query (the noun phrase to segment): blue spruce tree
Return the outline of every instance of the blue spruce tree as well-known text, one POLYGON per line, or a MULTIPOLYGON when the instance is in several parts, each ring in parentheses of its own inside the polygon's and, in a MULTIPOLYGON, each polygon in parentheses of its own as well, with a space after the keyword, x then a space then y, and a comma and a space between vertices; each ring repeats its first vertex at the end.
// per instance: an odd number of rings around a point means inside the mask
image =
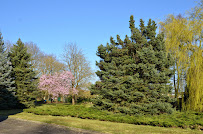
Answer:
POLYGON ((11 76, 12 70, 12 66, 10 60, 9 56, 8 58, 8 54, 5 50, 5 48, 2 35, 0 32, 0 109, 9 109, 16 108, 17 106, 17 100, 15 96, 14 97, 15 91, 14 93, 15 87, 12 85, 14 85, 14 81, 11 76))
POLYGON ((140 19, 140 28, 135 28, 133 16, 130 16, 130 23, 131 37, 126 36, 123 42, 117 34, 117 42, 111 36, 110 43, 105 46, 101 45, 98 47, 97 56, 99 56, 101 60, 95 64, 101 69, 96 72, 97 76, 101 79, 95 83, 91 88, 91 93, 97 96, 93 101, 93 102, 97 108, 111 111, 115 112, 119 112, 129 114, 151 114, 172 113, 173 109, 171 104, 172 100, 168 95, 172 88, 169 83, 170 78, 174 72, 170 68, 174 63, 170 55, 166 55, 165 47, 164 42, 164 38, 163 34, 156 34, 156 26, 155 22, 150 19, 147 26, 144 25, 144 21, 140 19))

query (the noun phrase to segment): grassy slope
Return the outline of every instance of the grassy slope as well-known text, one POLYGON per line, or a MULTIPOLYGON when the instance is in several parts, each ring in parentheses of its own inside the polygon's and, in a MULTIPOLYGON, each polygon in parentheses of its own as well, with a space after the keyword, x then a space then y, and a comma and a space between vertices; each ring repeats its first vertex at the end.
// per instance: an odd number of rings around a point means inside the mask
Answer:
POLYGON ((36 115, 32 113, 22 112, 22 110, 0 110, 0 115, 4 115, 5 116, 9 115, 9 117, 14 118, 18 118, 28 120, 37 121, 54 124, 66 126, 70 127, 83 129, 96 131, 105 133, 120 134, 135 134, 133 133, 140 134, 149 134, 153 133, 166 134, 189 134, 194 133, 198 134, 202 133, 202 131, 196 130, 187 129, 175 128, 170 128, 158 127, 143 125, 136 125, 123 123, 119 123, 104 121, 86 119, 82 119, 73 117, 65 116, 66 117, 60 116, 40 115, 36 115))
POLYGON ((135 134, 133 133, 140 134, 149 134, 153 133, 166 134, 188 134, 195 133, 199 134, 202 133, 201 131, 188 129, 174 128, 169 128, 157 127, 142 125, 137 125, 122 123, 117 123, 105 121, 92 120, 86 119, 82 119, 71 117, 54 116, 46 115, 37 115, 30 113, 23 112, 15 115, 10 115, 9 117, 37 121, 48 123, 61 125, 71 127, 84 129, 89 130, 97 131, 105 133, 120 134, 135 134))
POLYGON ((115 114, 111 112, 98 110, 91 107, 87 107, 86 105, 74 105, 74 106, 66 104, 48 104, 50 105, 45 105, 39 106, 35 108, 26 109, 25 111, 31 113, 33 113, 37 115, 42 115, 63 116, 69 116, 76 117, 84 119, 91 119, 105 121, 134 124, 139 125, 149 125, 154 126, 171 127, 192 128, 203 128, 203 113, 187 112, 174 112, 176 113, 170 115, 166 114, 153 116, 131 116, 123 114, 115 114))

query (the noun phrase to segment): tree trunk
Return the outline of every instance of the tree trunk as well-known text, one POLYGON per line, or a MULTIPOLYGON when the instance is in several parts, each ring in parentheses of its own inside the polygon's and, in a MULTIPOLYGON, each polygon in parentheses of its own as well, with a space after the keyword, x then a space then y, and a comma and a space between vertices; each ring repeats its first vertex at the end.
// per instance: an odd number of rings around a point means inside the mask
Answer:
POLYGON ((64 100, 63 97, 64 96, 61 96, 61 100, 62 104, 64 100))
POLYGON ((178 94, 176 92, 177 88, 176 90, 176 85, 175 74, 174 75, 174 84, 175 94, 175 98, 177 98, 176 94, 178 94))
POLYGON ((179 101, 178 99, 179 95, 179 90, 180 82, 179 84, 180 80, 180 74, 179 67, 178 63, 176 63, 177 77, 177 81, 175 91, 175 98, 179 101))
POLYGON ((180 84, 180 75, 178 71, 177 85, 176 93, 176 97, 179 98, 179 90, 180 86, 179 88, 180 84))
POLYGON ((177 66, 177 75, 178 73, 177 82, 177 86, 176 93, 177 103, 178 107, 177 105, 179 111, 180 110, 181 110, 182 101, 179 100, 182 100, 178 97, 181 97, 178 95, 181 95, 180 92, 181 94, 180 89, 180 77, 181 75, 178 64, 177 66))
POLYGON ((48 102, 50 98, 48 94, 47 98, 47 102, 48 102))
POLYGON ((75 104, 77 104, 77 95, 73 95, 75 96, 75 104))
POLYGON ((75 105, 75 97, 76 96, 72 95, 72 105, 75 105))

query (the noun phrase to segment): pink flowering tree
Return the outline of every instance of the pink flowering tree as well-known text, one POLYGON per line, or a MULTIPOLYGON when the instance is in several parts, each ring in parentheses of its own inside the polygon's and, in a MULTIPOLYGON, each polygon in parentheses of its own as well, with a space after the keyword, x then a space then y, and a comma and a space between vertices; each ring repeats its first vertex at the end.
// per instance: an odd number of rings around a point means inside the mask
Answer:
POLYGON ((73 85, 72 83, 74 80, 74 78, 71 72, 67 71, 64 71, 60 73, 56 73, 52 75, 42 75, 40 78, 39 85, 39 89, 40 89, 46 92, 50 95, 51 94, 54 98, 57 97, 71 94, 72 95, 76 94, 79 92, 71 85, 73 85))

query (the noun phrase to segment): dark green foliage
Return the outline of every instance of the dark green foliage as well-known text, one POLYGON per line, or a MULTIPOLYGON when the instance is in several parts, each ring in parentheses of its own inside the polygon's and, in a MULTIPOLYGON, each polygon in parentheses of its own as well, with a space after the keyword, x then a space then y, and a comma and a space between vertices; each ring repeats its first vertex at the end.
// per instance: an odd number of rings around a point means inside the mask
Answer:
POLYGON ((140 29, 135 28, 133 16, 130 16, 130 22, 131 35, 130 39, 127 34, 123 42, 118 35, 116 42, 111 36, 110 41, 110 45, 108 42, 106 46, 101 45, 98 47, 97 56, 99 56, 101 60, 95 64, 100 68, 100 71, 95 72, 100 79, 96 84, 92 86, 91 91, 92 94, 99 95, 92 101, 98 109, 103 109, 115 112, 119 112, 129 114, 151 114, 172 113, 173 110, 170 102, 172 102, 171 98, 168 95, 172 88, 169 84, 169 80, 174 72, 170 68, 174 63, 170 55, 166 55, 165 47, 164 42, 164 35, 160 34, 156 35, 156 26, 155 22, 150 19, 147 26, 144 26, 144 21, 140 19, 140 29))
POLYGON ((28 52, 27 54, 27 49, 22 41, 19 39, 16 44, 16 46, 15 44, 11 50, 10 55, 10 56, 13 68, 13 72, 12 75, 15 80, 15 84, 16 90, 15 89, 16 94, 15 94, 22 105, 19 107, 27 107, 34 106, 34 102, 36 98, 36 96, 38 92, 37 90, 36 75, 31 64, 31 56, 28 52))
POLYGON ((172 114, 165 114, 150 116, 152 115, 138 116, 132 116, 124 114, 119 113, 115 114, 115 113, 104 110, 99 110, 93 107, 91 107, 87 105, 81 105, 61 104, 47 104, 33 108, 23 110, 29 113, 33 113, 37 115, 42 115, 63 116, 70 116, 85 119, 92 119, 96 120, 107 121, 125 123, 140 125, 147 125, 165 127, 179 127, 184 128, 199 129, 203 129, 203 113, 193 112, 175 112, 172 114))
POLYGON ((14 94, 14 91, 15 87, 13 87, 14 81, 11 77, 12 68, 10 60, 8 56, 8 54, 5 50, 3 39, 0 32, 0 109, 8 109, 15 108, 17 104, 17 100, 13 94, 14 94))

